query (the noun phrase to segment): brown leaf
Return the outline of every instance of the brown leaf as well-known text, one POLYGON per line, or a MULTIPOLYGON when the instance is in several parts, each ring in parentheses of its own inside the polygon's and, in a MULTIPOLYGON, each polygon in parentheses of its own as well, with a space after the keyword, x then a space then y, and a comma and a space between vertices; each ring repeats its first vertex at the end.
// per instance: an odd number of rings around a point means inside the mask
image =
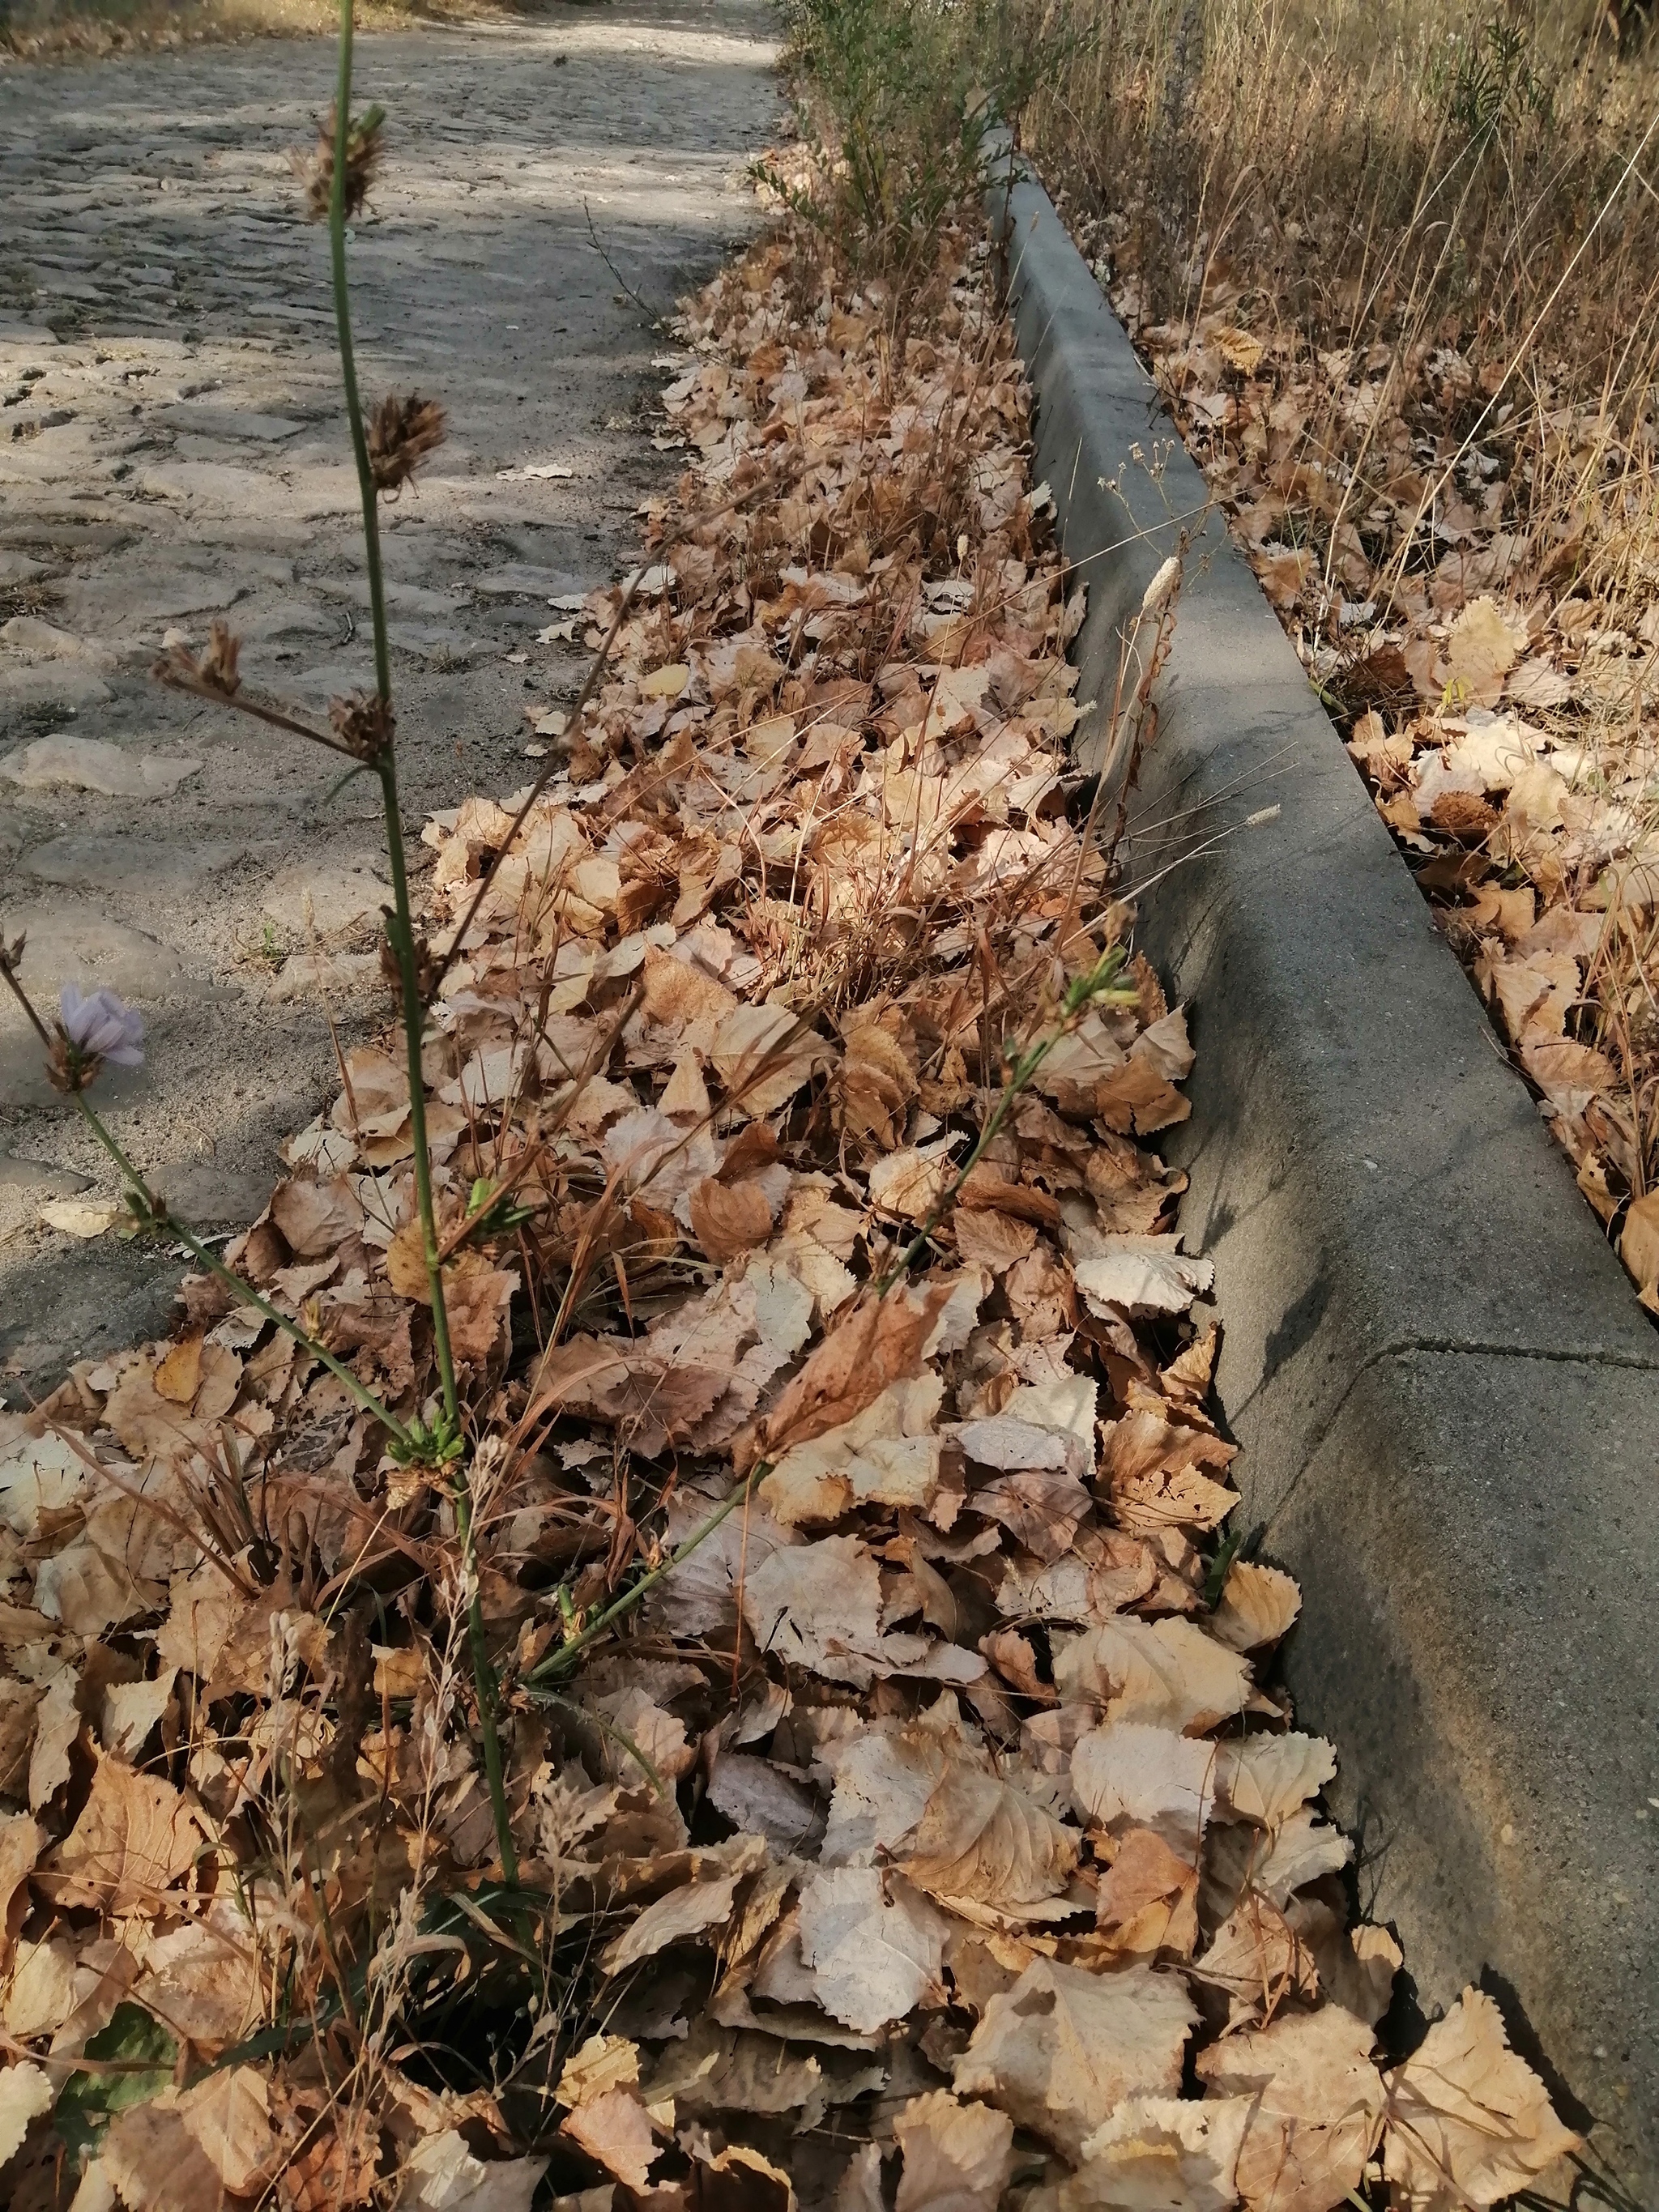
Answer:
POLYGON ((993 1997, 966 2050, 953 2065, 957 2094, 982 2096, 1078 2162, 1085 2141, 1124 2099, 1139 2094, 1173 2094, 1179 2087, 1187 2037, 1197 2017, 1180 1978, 1137 1965, 1098 1973, 1039 1958, 1026 1967, 1011 1990, 993 1997))
POLYGON ((624 2087, 614 2087, 582 2103, 561 2123, 560 2130, 629 2188, 638 2191, 647 2188, 650 2166, 660 2154, 654 2144, 651 2122, 638 2098, 624 2087))
POLYGON ((998 1273, 1026 1256, 1035 1247, 1038 1232, 1033 1224, 991 1209, 958 1210, 953 1224, 958 1255, 966 1263, 988 1267, 998 1273))
POLYGON ((1650 1304, 1659 1293, 1659 1189, 1633 1200, 1628 1209, 1619 1246, 1620 1257, 1646 1301, 1650 1304))
POLYGON ((1121 1834, 1136 1827, 1153 1828, 1188 1864, 1196 1862, 1198 1845, 1214 1805, 1216 1747, 1165 1729, 1129 1722, 1120 1722, 1085 1733, 1075 1741, 1069 1765, 1073 1801, 1085 1819, 1121 1834))
POLYGON ((1431 2027, 1420 2047, 1389 2081, 1384 2165, 1387 2176, 1414 2212, 1462 2212, 1462 2207, 1492 2205, 1526 2188, 1578 2144, 1580 2139, 1558 2120, 1542 2082, 1509 2047, 1502 2016, 1492 1997, 1468 1987, 1447 2017, 1431 2027))
POLYGON ((1202 2103, 1159 2097, 1134 2097, 1120 2106, 1085 2144, 1085 2164, 1057 2192, 1057 2212, 1158 2212, 1178 2207, 1180 2212, 1229 2212, 1237 2201, 1236 2166, 1250 2109, 1246 2099, 1206 2099, 1202 2103))
POLYGON ((844 1054, 836 1088, 842 1126, 854 1144, 868 1141, 884 1153, 892 1152, 900 1142, 908 1108, 916 1091, 916 1051, 904 1017, 900 1008, 870 1006, 854 1012, 843 1030, 844 1054))
POLYGON ((424 2136, 404 2154, 400 2169, 399 2212, 452 2212, 453 2208, 465 2207, 465 2212, 528 2212, 549 2161, 543 2156, 487 2162, 476 2157, 459 2128, 447 2128, 424 2136))
POLYGON ((1225 2026, 1229 2032, 1244 2022, 1256 2024, 1271 2018, 1289 1994, 1310 2002, 1320 1986, 1314 1960, 1277 1909, 1253 1890, 1217 1930, 1207 1949, 1192 1969, 1197 1981, 1224 1991, 1230 2002, 1225 2026))
POLYGON ((998 2212, 1011 2174, 1013 2124, 1004 2113, 977 2101, 961 2102, 942 2088, 913 2098, 894 2117, 893 2130, 903 2161, 897 2190, 896 2212, 998 2212))
POLYGON ((3 1964, 27 1912, 27 1882, 47 1836, 28 1814, 19 1814, 0 1818, 0 1966, 3 1964))
POLYGON ((1279 1640, 1294 1623, 1301 1606, 1300 1589, 1292 1577, 1279 1570, 1235 1559, 1230 1568, 1217 1606, 1209 1623, 1210 1632, 1235 1652, 1248 1653, 1279 1640))
POLYGON ((744 1474, 763 1456, 775 1461, 792 1445, 808 1441, 855 1418, 890 1385, 914 1373, 954 1284, 927 1284, 915 1298, 868 1297, 841 1316, 766 1418, 734 1441, 733 1455, 738 1472, 744 1474))
POLYGON ((234 1894, 214 1899, 204 1916, 152 1936, 133 1990, 134 1997, 179 2040, 186 2040, 205 2055, 211 2056, 235 2043, 259 2022, 267 1984, 258 1943, 234 1894))
POLYGON ((24 2059, 15 2061, 0 2072, 0 2167, 6 2166, 22 2144, 32 2121, 51 2111, 58 2091, 46 2070, 24 2059))
POLYGON ((1003 1474, 971 1492, 972 1510, 1001 1522, 1022 1547, 1045 1563, 1057 1559, 1072 1548, 1079 1527, 1092 1510, 1093 1499, 1077 1474, 1063 1468, 1015 1470, 1003 1474))
POLYGON ((203 1336, 192 1335, 173 1346, 155 1370, 155 1387, 158 1395, 172 1403, 189 1408, 194 1401, 202 1379, 203 1336))
POLYGON ((673 1889, 646 1907, 631 1926, 605 1948, 599 1961, 602 1972, 612 1977, 676 1942, 705 1936, 709 1929, 723 1926, 732 1917, 738 1883, 744 1876, 739 1873, 673 1889))
POLYGON ((1449 625, 1446 659, 1449 684, 1460 708, 1468 704, 1495 708, 1502 694, 1504 678, 1527 641, 1524 621, 1517 629, 1506 621, 1496 601, 1487 594, 1470 601, 1449 625))
POLYGON ((720 1265, 766 1241, 772 1227, 772 1210, 758 1184, 748 1181, 728 1187, 711 1176, 693 1188, 690 1199, 692 1231, 707 1259, 720 1265))
POLYGON ((324 1182, 297 1174, 279 1185, 269 1208, 270 1219, 281 1231, 295 1259, 316 1258, 331 1252, 362 1226, 362 1209, 343 1175, 324 1182))
POLYGON ((250 2063, 211 2073, 180 2096, 177 2108, 193 2142, 206 2156, 226 2191, 239 2198, 257 2196, 270 2182, 281 2160, 281 2151, 270 2123, 267 2081, 258 2068, 250 2063))
POLYGON ((800 1954, 811 1975, 816 1999, 832 2017, 860 2032, 870 2033, 910 2013, 931 1992, 942 1993, 943 1946, 946 1923, 940 1913, 899 1880, 873 1868, 836 1867, 817 1869, 803 1881, 800 1904, 800 1954))
POLYGON ((1267 2028, 1233 2034, 1198 2056, 1197 2069, 1208 2094, 1254 2100, 1238 2157, 1237 2184, 1247 2212, 1327 2212, 1358 2184, 1378 2133, 1383 2106, 1382 2086, 1370 2058, 1372 2030, 1339 2007, 1328 2006, 1313 2014, 1285 2014, 1267 2028))
POLYGON ((157 1907, 161 1894, 191 1867, 209 1840, 203 1817, 162 1777, 137 1773, 112 1756, 99 1761, 87 1804, 57 1852, 53 1892, 61 1905, 96 1907, 114 1914, 157 1907))
POLYGON ((444 1268, 445 1297, 452 1350, 459 1366, 473 1371, 484 1368, 502 1347, 508 1330, 510 1302, 520 1284, 517 1271, 495 1267, 480 1254, 467 1251, 458 1254, 444 1268))
MULTIPOLYGON (((884 1633, 880 1626, 882 1599, 879 1570, 864 1547, 853 1536, 834 1536, 814 1544, 776 1551, 745 1579, 742 1598, 744 1618, 760 1647, 781 1661, 830 1680, 866 1688, 875 1678, 899 1668, 921 1668, 930 1656, 928 1639, 901 1632, 884 1633)), ((983 1672, 983 1662, 975 1659, 972 1673, 983 1672)))
POLYGON ((221 2172, 189 2127, 176 2090, 167 2088, 154 2098, 118 2113, 109 2125, 100 2148, 100 2164, 128 2212, 220 2212, 232 2201, 221 2172))
POLYGON ((1154 1830, 1133 1828, 1124 1836, 1116 1856, 1099 1884, 1097 1902, 1097 1923, 1116 1952, 1149 1959, 1163 1951, 1189 1959, 1198 1937, 1198 1870, 1192 1861, 1180 1856, 1154 1830))
POLYGON ((106 1419, 133 1458, 168 1457, 182 1450, 211 1449, 211 1428, 234 1407, 240 1384, 243 1364, 237 1353, 221 1345, 203 1343, 198 1346, 198 1373, 191 1393, 190 1408, 160 1394, 157 1370, 144 1355, 128 1363, 106 1404, 106 1419))
POLYGON ((1078 1861, 1079 1837, 1009 1782, 962 1764, 950 1769, 928 1801, 903 1869, 909 1880, 942 1902, 970 1899, 1018 1920, 1027 1908, 1040 1906, 1061 1894, 1078 1861))
POLYGON ((1195 1735, 1244 1710, 1250 1691, 1249 1668, 1243 1660, 1188 1621, 1168 1619, 1153 1624, 1119 1616, 1067 1641, 1055 1652, 1054 1676, 1063 1703, 1087 1701, 1100 1708, 1108 1721, 1131 1721, 1195 1735))

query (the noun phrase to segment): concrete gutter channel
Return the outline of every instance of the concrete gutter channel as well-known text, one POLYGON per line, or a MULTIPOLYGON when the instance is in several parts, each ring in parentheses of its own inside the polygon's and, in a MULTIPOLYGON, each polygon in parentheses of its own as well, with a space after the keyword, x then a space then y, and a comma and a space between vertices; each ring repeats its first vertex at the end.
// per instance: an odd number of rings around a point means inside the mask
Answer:
MULTIPOLYGON (((1514 2040, 1631 2201, 1659 2206, 1659 1340, 1404 866, 1252 574, 1215 514, 1192 540, 1157 743, 1143 770, 1128 847, 1131 881, 1151 878, 1177 848, 1233 829, 1142 901, 1142 941, 1171 993, 1194 1007, 1193 1117, 1166 1150, 1192 1178, 1182 1218, 1188 1248, 1213 1258, 1224 1333, 1218 1393, 1241 1455, 1243 1524, 1304 1585, 1304 1610, 1286 1659, 1300 1726, 1331 1737, 1342 1761, 1334 1810, 1357 1837, 1360 1902, 1399 1933, 1419 2008, 1431 2017, 1476 1981, 1499 2000, 1514 2040), (1245 829, 1245 816, 1277 803, 1278 819, 1245 829)), ((1044 191, 1027 178, 990 198, 1007 238, 1017 337, 1036 391, 1036 475, 1053 487, 1065 551, 1090 584, 1079 696, 1110 702, 1122 635, 1184 519, 1202 515, 1207 488, 1044 191)))

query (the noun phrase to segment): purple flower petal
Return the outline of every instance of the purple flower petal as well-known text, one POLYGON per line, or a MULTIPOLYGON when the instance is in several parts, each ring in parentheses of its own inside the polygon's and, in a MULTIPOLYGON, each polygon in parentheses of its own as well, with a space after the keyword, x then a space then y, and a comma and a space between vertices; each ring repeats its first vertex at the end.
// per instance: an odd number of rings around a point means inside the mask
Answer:
POLYGON ((128 1068, 142 1065, 144 1055, 141 1048, 146 1030, 142 1013, 127 1006, 113 991, 103 987, 85 998, 73 983, 65 986, 60 996, 60 1015, 64 1033, 76 1050, 88 1057, 104 1059, 128 1068))

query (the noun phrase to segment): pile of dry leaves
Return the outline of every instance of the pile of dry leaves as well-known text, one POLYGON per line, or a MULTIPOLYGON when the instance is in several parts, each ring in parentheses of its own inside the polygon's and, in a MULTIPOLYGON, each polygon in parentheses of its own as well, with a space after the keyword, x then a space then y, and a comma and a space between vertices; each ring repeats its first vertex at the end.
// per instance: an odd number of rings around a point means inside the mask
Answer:
MULTIPOLYGON (((1298 1731, 1271 1665, 1299 1605, 1290 1577, 1218 1549, 1232 1451, 1205 1411, 1216 1336, 1191 1310, 1210 1280, 1174 1226, 1181 1184, 1146 1141, 1185 1115, 1186 1027, 1142 961, 1072 1022, 943 1213, 939 1210, 1021 1051, 1129 925, 1065 765, 1076 708, 1062 646, 1079 618, 1024 467, 1028 397, 976 246, 958 235, 901 330, 879 287, 850 294, 803 226, 759 246, 696 302, 666 414, 691 463, 633 585, 589 599, 592 634, 623 613, 609 674, 526 812, 481 798, 428 829, 434 939, 482 900, 439 996, 424 1066, 439 1188, 453 1225, 481 1176, 510 1198, 449 1263, 451 1327, 468 1401, 483 1605, 499 1666, 518 1882, 498 1863, 465 1656, 465 1589, 444 1480, 393 1461, 343 1385, 258 1315, 192 1278, 176 1340, 80 1368, 43 1410, 0 1425, 0 2149, 11 2204, 193 2212, 210 2204, 787 2208, 931 2212, 1163 2205, 1323 2212, 1360 2188, 1404 2206, 1489 2205, 1541 2173, 1573 2141, 1474 1990, 1391 2071, 1376 2043, 1401 1956, 1385 1929, 1349 1923, 1346 1839, 1319 1815, 1334 1748, 1298 1731), (594 1636, 608 1602, 655 1574, 639 1611, 594 1636), (668 1552, 736 1505, 668 1572, 668 1552)), ((410 1420, 434 1388, 401 1074, 394 1050, 348 1054, 340 1097, 289 1148, 291 1171, 232 1259, 410 1420)))
POLYGON ((1659 752, 1644 704, 1652 688, 1659 622, 1640 549, 1655 454, 1652 422, 1622 433, 1604 404, 1571 404, 1572 382, 1535 369, 1508 390, 1479 377, 1451 343, 1323 349, 1278 325, 1223 263, 1211 268, 1201 311, 1191 323, 1140 325, 1137 272, 1112 251, 1121 223, 1073 216, 1073 228, 1149 361, 1179 425, 1451 940, 1472 973, 1650 1309, 1659 1313, 1659 823, 1653 803, 1659 752))

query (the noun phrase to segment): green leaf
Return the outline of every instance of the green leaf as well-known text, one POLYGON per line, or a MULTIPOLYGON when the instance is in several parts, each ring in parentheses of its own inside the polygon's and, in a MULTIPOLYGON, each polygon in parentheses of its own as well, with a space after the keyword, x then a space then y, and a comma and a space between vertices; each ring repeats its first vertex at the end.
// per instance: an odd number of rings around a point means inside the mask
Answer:
POLYGON ((58 2099, 53 2124, 72 2154, 77 2156, 92 2144, 99 2131, 116 2112, 149 2100, 168 2085, 179 2050, 174 2039, 140 2006, 126 2002, 118 2006, 108 2025, 85 2045, 85 2057, 122 2068, 118 2072, 77 2071, 70 2076, 58 2099))

